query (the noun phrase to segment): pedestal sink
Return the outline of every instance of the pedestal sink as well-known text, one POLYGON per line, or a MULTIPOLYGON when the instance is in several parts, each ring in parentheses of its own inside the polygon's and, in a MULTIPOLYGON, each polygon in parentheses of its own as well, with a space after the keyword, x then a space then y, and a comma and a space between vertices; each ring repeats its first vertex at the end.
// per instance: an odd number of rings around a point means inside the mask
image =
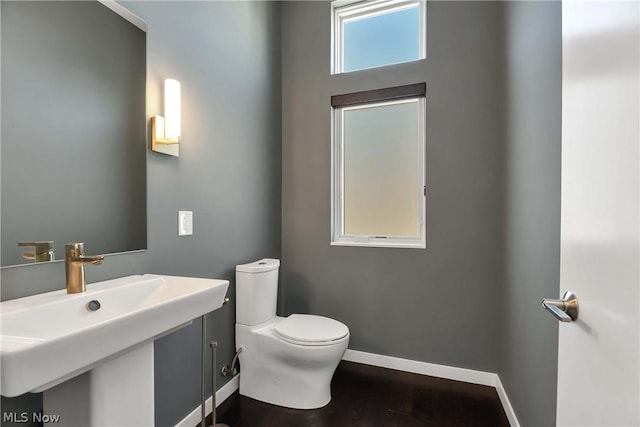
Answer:
POLYGON ((0 391, 3 396, 12 397, 28 392, 44 392, 44 413, 61 416, 58 425, 118 426, 123 425, 140 426, 153 425, 153 340, 187 324, 195 318, 222 306, 229 282, 222 280, 153 275, 136 275, 87 285, 87 291, 81 294, 66 294, 65 290, 56 291, 8 301, 0 303, 1 329, 1 376, 0 391))

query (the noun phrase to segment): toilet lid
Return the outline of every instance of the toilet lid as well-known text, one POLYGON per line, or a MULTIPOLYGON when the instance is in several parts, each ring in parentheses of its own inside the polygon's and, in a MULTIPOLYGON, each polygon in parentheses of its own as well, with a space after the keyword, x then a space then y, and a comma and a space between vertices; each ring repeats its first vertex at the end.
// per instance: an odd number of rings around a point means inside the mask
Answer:
POLYGON ((349 331, 347 326, 340 322, 333 319, 321 316, 301 314, 293 314, 277 324, 274 329, 277 334, 284 339, 294 341, 297 343, 306 343, 310 345, 338 340, 343 338, 348 335, 349 331))

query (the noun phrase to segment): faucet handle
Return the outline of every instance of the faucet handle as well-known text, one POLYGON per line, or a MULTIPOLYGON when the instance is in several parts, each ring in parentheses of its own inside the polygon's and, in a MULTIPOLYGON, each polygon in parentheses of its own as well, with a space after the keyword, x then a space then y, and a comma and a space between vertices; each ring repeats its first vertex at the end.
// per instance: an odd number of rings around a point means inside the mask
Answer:
POLYGON ((69 243, 65 245, 65 258, 70 258, 75 261, 91 263, 91 264, 96 265, 102 264, 104 257, 99 255, 95 256, 88 256, 84 255, 84 243, 69 243))
POLYGON ((41 262, 50 261, 54 260, 54 241, 36 241, 34 242, 18 242, 18 247, 34 247, 34 252, 23 252, 22 257, 26 259, 35 260, 35 262, 41 262))
POLYGON ((68 243, 64 245, 65 249, 65 257, 78 257, 84 255, 84 243, 68 243))

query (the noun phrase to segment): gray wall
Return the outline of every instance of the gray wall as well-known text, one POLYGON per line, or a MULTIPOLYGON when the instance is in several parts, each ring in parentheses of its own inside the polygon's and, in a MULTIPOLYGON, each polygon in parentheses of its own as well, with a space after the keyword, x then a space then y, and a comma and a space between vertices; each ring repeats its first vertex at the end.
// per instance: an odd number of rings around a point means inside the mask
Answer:
POLYGON ((555 426, 558 335, 558 321, 540 309, 539 301, 545 297, 557 298, 558 293, 560 246, 560 200, 562 55, 561 2, 505 2, 503 7, 504 99, 503 107, 505 150, 505 274, 504 289, 501 299, 503 337, 498 368, 499 375, 522 426, 555 426))
POLYGON ((447 365, 497 372, 500 314, 496 306, 501 291, 503 231, 502 143, 498 112, 501 89, 498 34, 499 4, 486 2, 429 2, 427 8, 427 60, 334 76, 330 75, 330 2, 284 2, 282 8, 283 137, 282 156, 282 226, 281 313, 309 312, 339 319, 351 328, 351 349, 447 365), (330 246, 330 163, 331 95, 416 83, 427 82, 427 148, 426 155, 427 215, 427 250, 330 246))
POLYGON ((17 247, 19 241, 53 240, 58 258, 64 257, 64 243, 84 241, 87 253, 112 253, 146 248, 146 158, 145 87, 146 65, 145 33, 98 2, 2 2, 2 147, 1 266, 33 263, 22 258, 21 253, 34 248, 17 247))
MULTIPOLYGON (((147 114, 152 115, 162 113, 162 79, 169 77, 178 79, 182 85, 182 146, 180 159, 148 153, 148 252, 110 256, 101 267, 86 267, 88 283, 120 276, 147 272, 228 279, 232 281, 228 296, 234 298, 234 265, 267 256, 280 257, 280 133, 280 44, 279 5, 268 2, 126 2, 125 6, 147 21, 147 114), (177 213, 179 209, 194 210, 194 236, 177 238, 177 213)), ((155 346, 156 422, 159 426, 173 425, 199 405, 200 327, 197 323, 157 341, 155 346)), ((2 270, 2 299, 8 299, 64 287, 64 266, 60 263, 2 270)), ((208 337, 219 341, 218 362, 220 366, 229 363, 234 352, 233 343, 234 304, 229 304, 208 317, 208 337)), ((2 399, 2 411, 36 409, 42 403, 38 394, 14 399, 2 399)))

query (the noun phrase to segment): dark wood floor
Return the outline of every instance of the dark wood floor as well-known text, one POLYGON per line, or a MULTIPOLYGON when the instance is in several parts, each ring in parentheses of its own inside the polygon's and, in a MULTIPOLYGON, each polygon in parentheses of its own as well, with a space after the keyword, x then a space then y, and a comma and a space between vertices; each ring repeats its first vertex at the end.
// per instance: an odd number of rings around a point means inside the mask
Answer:
POLYGON ((261 402, 239 395, 237 391, 219 407, 217 413, 218 423, 225 423, 233 427, 371 427, 402 427, 425 426, 450 427, 466 426, 509 427, 508 422, 494 388, 374 367, 343 361, 339 366, 332 381, 332 401, 325 407, 314 410, 297 410, 279 407, 261 402))

